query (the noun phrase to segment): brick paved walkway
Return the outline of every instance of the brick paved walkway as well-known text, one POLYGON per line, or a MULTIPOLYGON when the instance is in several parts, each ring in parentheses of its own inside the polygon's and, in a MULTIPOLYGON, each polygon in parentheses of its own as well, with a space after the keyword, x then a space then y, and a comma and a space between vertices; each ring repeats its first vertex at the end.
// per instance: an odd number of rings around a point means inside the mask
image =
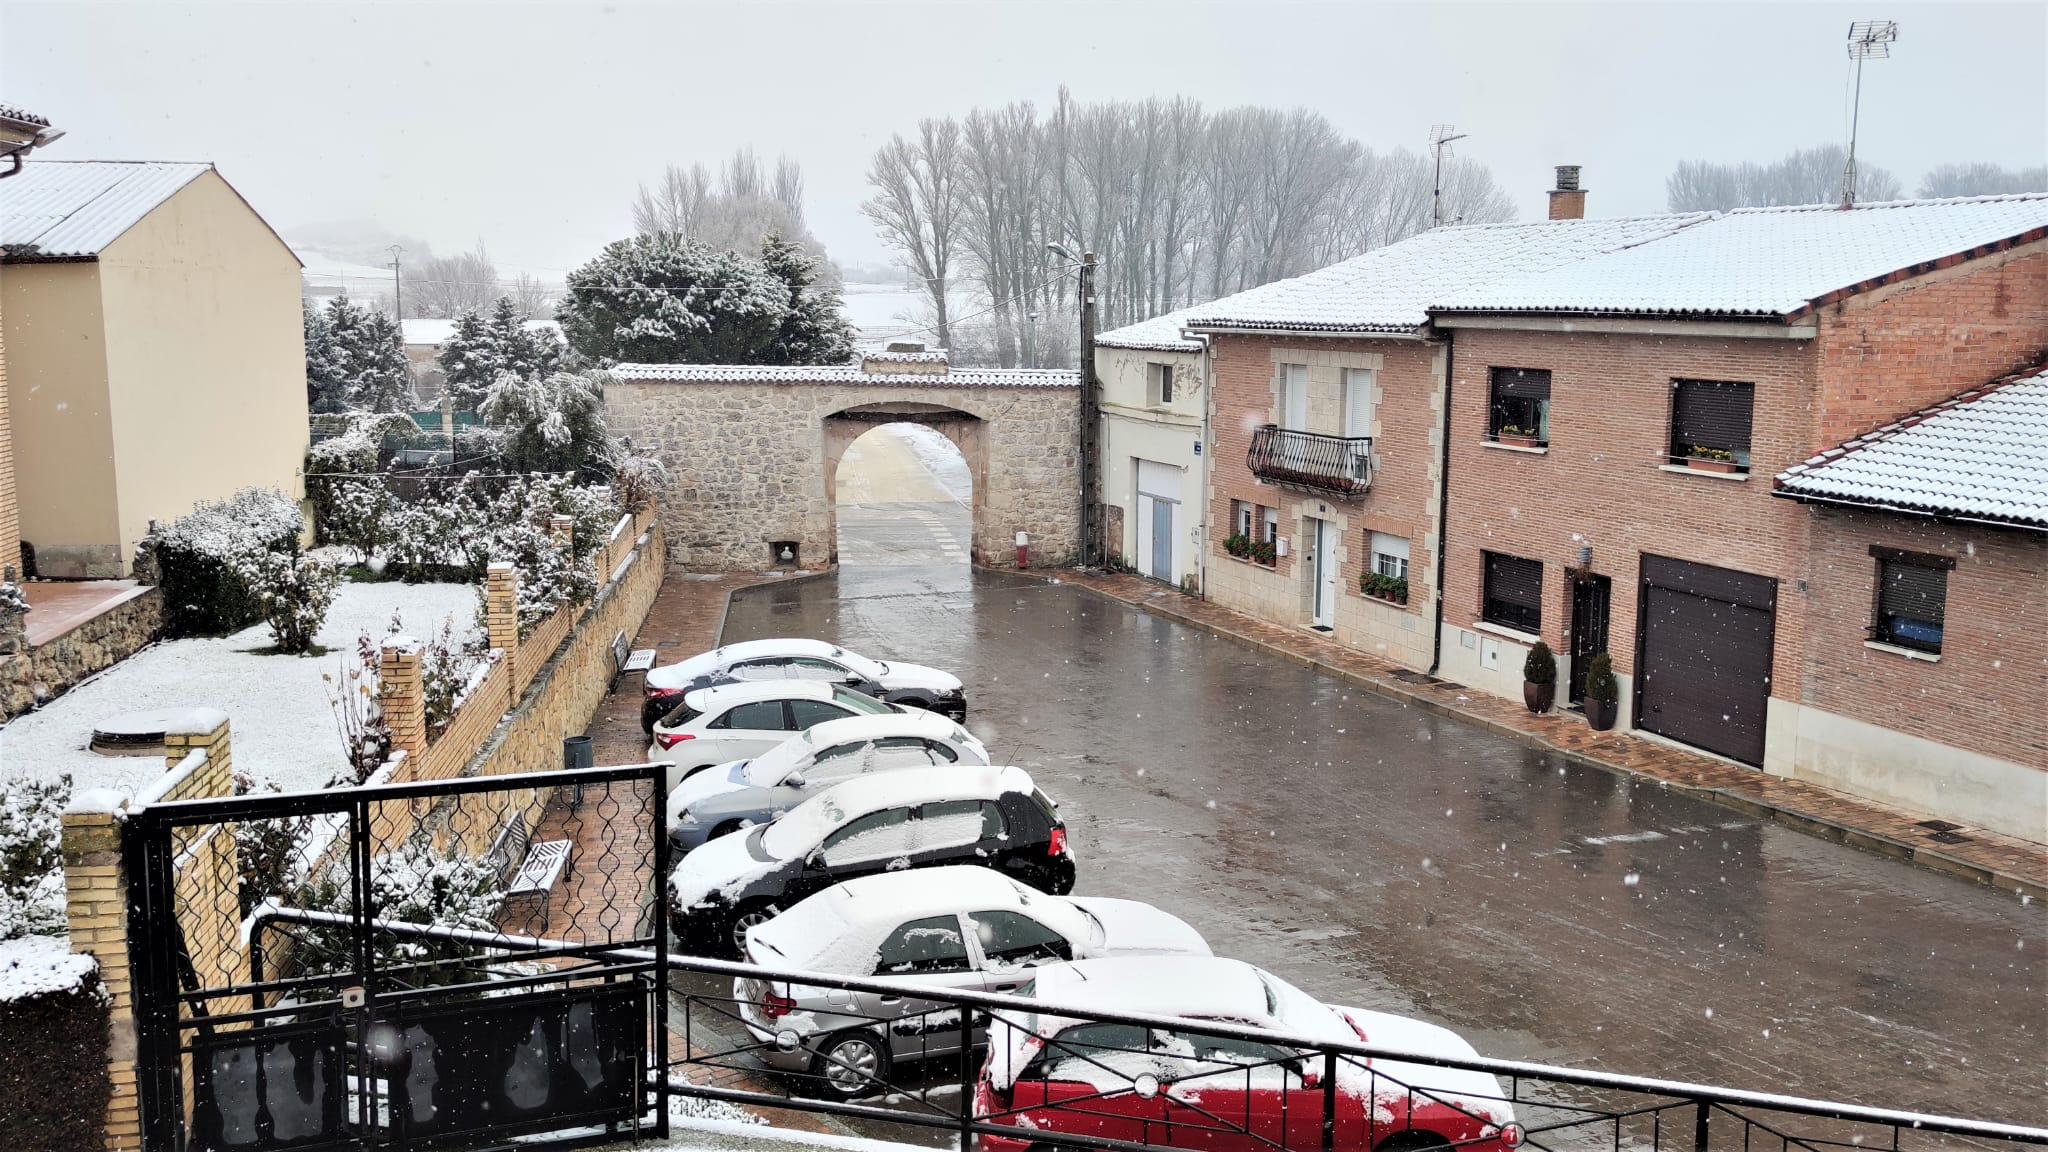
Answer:
POLYGON ((1990 831, 1965 828, 1968 844, 1931 844, 1917 814, 1808 783, 1786 779, 1626 734, 1594 731, 1574 712, 1532 715, 1519 703, 1444 681, 1429 682, 1415 673, 1301 629, 1271 624, 1132 575, 1063 570, 1054 579, 1083 586, 1144 610, 1304 665, 1378 693, 1471 723, 1520 743, 1559 753, 1581 763, 1630 776, 1656 779, 1707 800, 1822 837, 2037 898, 2048 898, 2048 847, 1990 831))

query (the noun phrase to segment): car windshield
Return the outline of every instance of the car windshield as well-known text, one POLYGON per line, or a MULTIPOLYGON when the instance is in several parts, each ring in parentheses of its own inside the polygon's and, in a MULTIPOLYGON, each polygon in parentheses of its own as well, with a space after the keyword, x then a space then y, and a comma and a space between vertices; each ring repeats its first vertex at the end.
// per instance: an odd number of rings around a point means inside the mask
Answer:
POLYGON ((798 805, 783 817, 766 828, 761 843, 764 848, 780 861, 800 858, 819 846, 830 832, 847 822, 849 816, 829 791, 798 805))
POLYGON ((862 693, 840 686, 834 686, 833 691, 834 702, 860 714, 888 714, 898 711, 893 705, 862 693))
POLYGON ((806 760, 814 750, 811 739, 814 728, 795 735, 772 748, 752 758, 744 768, 746 784, 758 787, 770 787, 780 782, 793 767, 806 760))

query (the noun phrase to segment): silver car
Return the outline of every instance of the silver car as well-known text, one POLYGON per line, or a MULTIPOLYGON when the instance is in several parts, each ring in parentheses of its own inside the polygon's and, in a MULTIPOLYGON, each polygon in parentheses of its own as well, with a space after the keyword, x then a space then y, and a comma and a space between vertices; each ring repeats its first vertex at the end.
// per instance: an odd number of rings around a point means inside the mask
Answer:
MULTIPOLYGON (((835 1096, 856 1097, 884 1079, 893 1063, 958 1052, 960 1030, 958 1013, 916 993, 922 989, 1012 992, 1031 979, 1038 965, 1105 956, 1212 954, 1200 934, 1182 920, 1140 901, 1047 895, 984 867, 963 865, 866 876, 825 889, 747 931, 746 960, 762 967, 809 970, 903 985, 902 994, 851 992, 749 978, 734 981, 741 1016, 770 1065, 787 1072, 810 1073, 835 1096)), ((985 1024, 973 1024, 969 1043, 985 1043, 985 1024)))
POLYGON ((936 712, 892 710, 888 713, 840 718, 819 723, 752 758, 714 766, 685 779, 670 792, 667 807, 669 840, 678 854, 690 852, 712 838, 758 824, 769 823, 816 793, 865 773, 946 765, 981 766, 989 764, 986 747, 960 725, 936 712))

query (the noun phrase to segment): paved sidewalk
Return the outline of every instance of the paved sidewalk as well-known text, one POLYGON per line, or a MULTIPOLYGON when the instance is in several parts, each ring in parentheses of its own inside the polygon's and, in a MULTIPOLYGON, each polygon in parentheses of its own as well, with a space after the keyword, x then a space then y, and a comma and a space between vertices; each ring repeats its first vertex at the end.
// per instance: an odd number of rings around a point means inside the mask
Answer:
POLYGON ((2048 898, 2048 847, 1990 831, 1964 828, 1968 843, 1934 844, 1916 814, 1804 782, 1786 779, 1653 741, 1614 732, 1595 732, 1574 712, 1531 715, 1522 704, 1449 682, 1429 678, 1301 629, 1268 623, 1136 576, 1069 569, 1041 575, 1088 588, 1146 611, 1305 665, 1368 690, 1477 725, 1512 740, 1568 756, 1575 761, 1625 775, 1658 780, 1713 802, 1809 833, 2035 898, 2048 898))

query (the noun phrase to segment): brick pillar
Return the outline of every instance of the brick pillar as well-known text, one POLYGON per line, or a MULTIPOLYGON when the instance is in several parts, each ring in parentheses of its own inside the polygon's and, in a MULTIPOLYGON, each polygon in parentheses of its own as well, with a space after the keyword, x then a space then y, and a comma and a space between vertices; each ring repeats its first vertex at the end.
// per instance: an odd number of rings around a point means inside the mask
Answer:
POLYGON ((126 798, 107 792, 83 792, 62 816, 62 847, 71 951, 95 956, 110 1003, 107 1059, 111 1091, 106 1120, 106 1148, 111 1152, 127 1152, 141 1148, 133 989, 129 962, 125 871, 121 851, 120 824, 126 798))
POLYGON ((571 548, 573 541, 573 518, 563 514, 555 514, 550 517, 547 526, 550 537, 558 547, 565 549, 571 548))
POLYGON ((194 750, 203 750, 206 758, 191 775, 158 793, 146 790, 142 795, 145 800, 179 800, 233 795, 233 784, 229 719, 226 713, 213 708, 189 708, 165 728, 166 769, 177 769, 194 750))
POLYGON ((491 648, 504 650, 508 655, 518 646, 517 600, 518 586, 516 568, 509 562, 492 563, 488 568, 485 595, 485 607, 488 641, 491 648))
POLYGON ((426 732, 420 644, 407 636, 389 636, 382 642, 379 671, 382 714, 391 734, 393 752, 403 752, 416 761, 426 750, 426 732))

